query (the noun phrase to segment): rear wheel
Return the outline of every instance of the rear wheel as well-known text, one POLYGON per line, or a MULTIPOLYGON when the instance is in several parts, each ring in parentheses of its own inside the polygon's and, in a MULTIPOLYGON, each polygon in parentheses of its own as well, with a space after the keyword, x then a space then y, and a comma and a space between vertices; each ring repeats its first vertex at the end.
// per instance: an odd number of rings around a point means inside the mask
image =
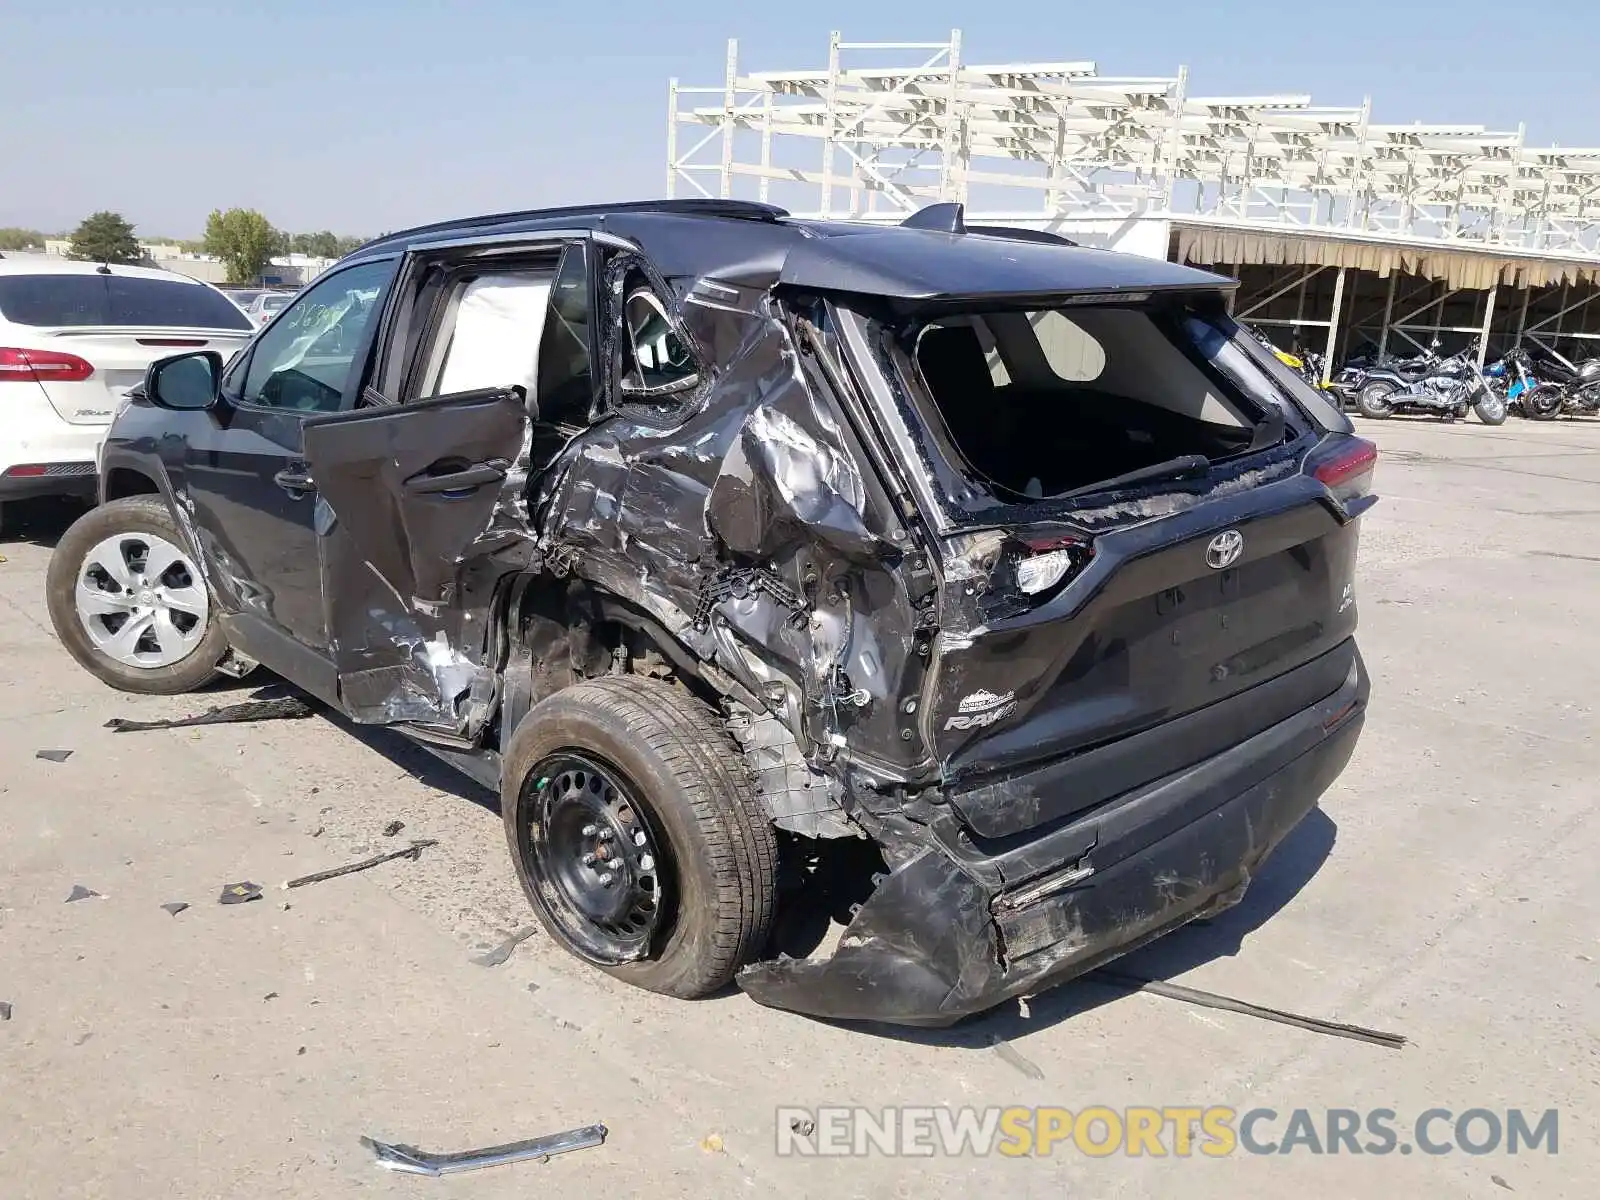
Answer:
POLYGON ((1365 386, 1358 395, 1357 405, 1361 414, 1371 419, 1386 419, 1394 413, 1392 397, 1396 389, 1393 385, 1385 382, 1374 382, 1365 386))
POLYGON ((70 527, 53 552, 46 578, 47 603, 54 629, 62 644, 83 667, 110 686, 129 692, 170 695, 195 690, 213 679, 228 649, 204 582, 163 499, 137 495, 90 510, 70 527))
POLYGON ((509 846, 526 893, 545 931, 569 953, 635 986, 681 998, 701 998, 726 986, 739 968, 760 954, 770 931, 776 892, 776 841, 737 746, 711 708, 676 687, 655 680, 618 676, 572 686, 537 704, 516 727, 502 762, 502 806, 509 846))
POLYGON ((1554 420, 1559 414, 1562 407, 1562 398, 1554 388, 1536 388, 1523 394, 1521 398, 1524 413, 1531 419, 1545 421, 1554 420))

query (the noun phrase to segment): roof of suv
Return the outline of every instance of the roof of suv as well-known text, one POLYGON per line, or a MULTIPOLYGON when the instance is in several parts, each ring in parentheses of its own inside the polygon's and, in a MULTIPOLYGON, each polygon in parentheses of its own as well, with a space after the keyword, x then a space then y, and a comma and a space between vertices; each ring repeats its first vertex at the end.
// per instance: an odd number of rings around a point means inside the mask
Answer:
POLYGON ((900 225, 796 219, 779 207, 738 201, 694 199, 621 203, 498 214, 424 226, 387 235, 356 250, 351 259, 468 238, 485 239, 578 229, 602 230, 639 243, 667 277, 706 277, 761 288, 782 284, 805 290, 857 293, 909 301, 935 301, 942 298, 1044 296, 1086 292, 1174 289, 1219 290, 1234 284, 1223 277, 1157 259, 1076 246, 1064 238, 1034 230, 965 225, 959 206, 942 205, 927 209, 900 225))

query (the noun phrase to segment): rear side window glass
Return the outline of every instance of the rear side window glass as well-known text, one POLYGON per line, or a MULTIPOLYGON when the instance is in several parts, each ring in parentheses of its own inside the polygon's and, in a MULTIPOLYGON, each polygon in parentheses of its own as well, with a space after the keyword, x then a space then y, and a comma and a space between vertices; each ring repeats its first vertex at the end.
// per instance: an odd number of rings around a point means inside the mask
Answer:
POLYGON ((252 325, 239 308, 217 292, 198 284, 136 276, 47 274, 0 276, 0 315, 12 323, 48 327, 126 326, 252 330, 252 325))

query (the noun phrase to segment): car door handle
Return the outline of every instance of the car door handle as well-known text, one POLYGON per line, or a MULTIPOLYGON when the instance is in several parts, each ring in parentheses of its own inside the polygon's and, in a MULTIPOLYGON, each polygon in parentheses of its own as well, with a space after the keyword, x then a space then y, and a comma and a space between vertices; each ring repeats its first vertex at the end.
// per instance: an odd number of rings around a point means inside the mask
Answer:
POLYGON ((406 480, 404 486, 410 494, 423 495, 453 493, 470 493, 487 484, 502 482, 506 477, 509 464, 500 459, 471 465, 462 469, 441 474, 420 473, 406 480))
POLYGON ((276 473, 273 481, 296 499, 300 498, 306 493, 315 489, 315 484, 310 475, 303 470, 294 468, 287 468, 276 473))

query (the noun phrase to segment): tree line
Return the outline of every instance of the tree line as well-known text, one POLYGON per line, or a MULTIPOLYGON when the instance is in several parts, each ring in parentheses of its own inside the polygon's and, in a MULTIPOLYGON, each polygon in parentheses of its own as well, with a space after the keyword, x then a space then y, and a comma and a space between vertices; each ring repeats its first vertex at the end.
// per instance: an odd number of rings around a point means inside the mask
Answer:
MULTIPOLYGON (((197 241, 175 241, 186 251, 213 255, 225 263, 230 283, 251 283, 259 279, 272 259, 292 252, 336 260, 370 239, 324 231, 293 233, 275 228, 262 213, 249 209, 213 210, 208 219, 204 237, 197 241)), ((81 260, 125 264, 140 263, 144 254, 132 224, 117 212, 99 211, 84 219, 69 236, 71 257, 81 260)), ((19 228, 0 228, 0 251, 43 250, 47 235, 39 231, 19 228)))

